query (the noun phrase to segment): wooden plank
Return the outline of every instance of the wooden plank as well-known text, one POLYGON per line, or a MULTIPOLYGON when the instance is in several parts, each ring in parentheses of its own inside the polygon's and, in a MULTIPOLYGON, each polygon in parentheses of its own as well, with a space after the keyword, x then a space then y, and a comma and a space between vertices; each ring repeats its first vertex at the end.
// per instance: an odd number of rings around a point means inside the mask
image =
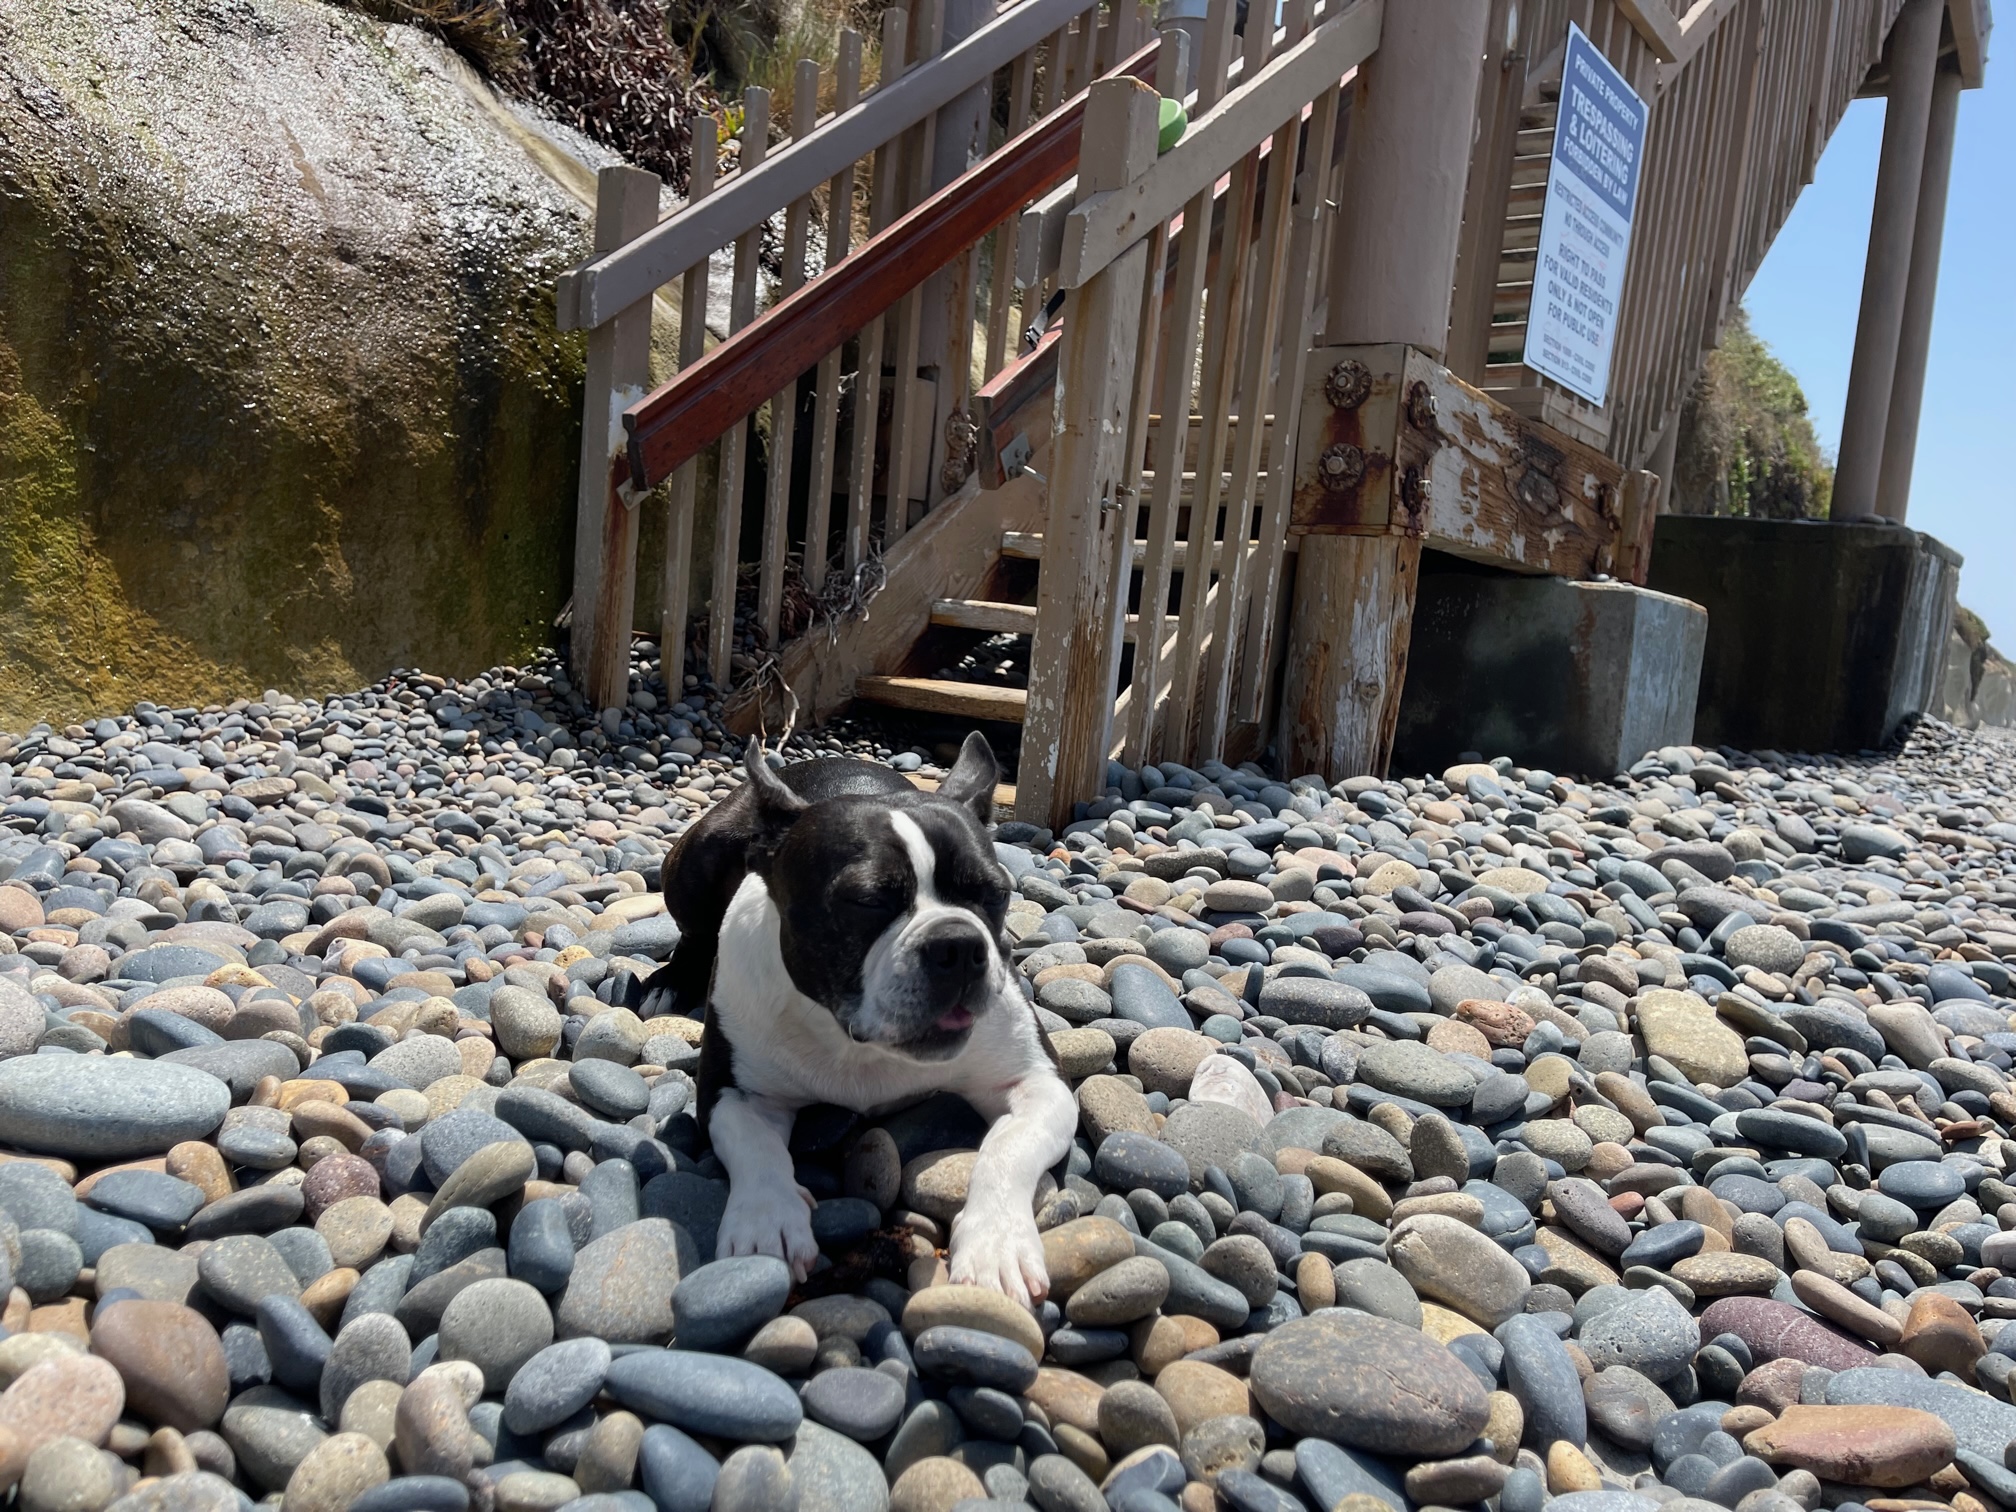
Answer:
MULTIPOLYGON (((571 649, 575 671, 598 708, 619 707, 626 703, 630 615, 634 601, 637 525, 635 505, 621 496, 621 467, 612 470, 615 416, 642 383, 648 383, 651 310, 648 294, 589 337, 578 486, 571 649)), ((594 236, 597 249, 614 249, 644 232, 655 221, 660 183, 656 174, 620 166, 603 169, 598 178, 594 236)))
POLYGON ((1021 723, 1024 718, 1028 695, 1022 689, 1000 688, 935 679, 869 675, 856 679, 854 698, 890 707, 967 719, 1021 723))
MULTIPOLYGON (((1002 556, 1016 560, 1042 561, 1045 553, 1045 537, 1041 531, 1008 531, 1002 532, 1000 547, 1002 556)), ((1170 546, 1170 565, 1173 571, 1185 571, 1193 556, 1189 543, 1179 540, 1170 546)), ((1133 563, 1137 568, 1145 564, 1150 545, 1147 540, 1137 538, 1132 544, 1133 563)), ((1214 572, 1222 565, 1223 543, 1213 542, 1208 549, 1208 559, 1214 572)), ((1292 552, 1298 549, 1299 536, 1290 536, 1286 549, 1292 552)))
MULTIPOLYGON (((759 575, 757 615, 765 647, 774 650, 779 640, 784 579, 789 547, 789 523, 798 395, 797 373, 770 399, 770 441, 759 575)), ((782 292, 787 295, 803 286, 811 202, 809 195, 794 201, 786 212, 782 254, 782 292)), ((816 122, 820 69, 815 61, 801 58, 793 74, 793 140, 804 140, 816 122)))
POLYGON ((1625 474, 1618 543, 1615 554, 1614 575, 1620 580, 1643 586, 1647 581, 1654 533, 1665 490, 1664 480, 1655 472, 1639 470, 1625 474))
MULTIPOLYGON (((808 587, 816 596, 823 586, 827 569, 832 497, 836 479, 841 345, 837 343, 820 362, 816 383, 804 568, 808 587)), ((852 241, 854 165, 850 163, 829 181, 825 255, 826 270, 845 259, 852 241)), ((859 32, 846 27, 840 34, 836 84, 836 110, 843 114, 858 101, 863 44, 859 32)))
MULTIPOLYGON (((786 297, 694 365, 624 411, 634 479, 657 480, 759 406, 771 394, 779 373, 801 373, 986 234, 1013 207, 1067 176, 1077 164, 1083 101, 1075 101, 1037 123, 1018 142, 991 157, 985 172, 966 175, 898 219, 837 268, 786 297)), ((1145 48, 1128 62, 1130 71, 1152 64, 1153 50, 1145 48)), ((872 411, 857 421, 857 436, 874 421, 872 411)), ((892 451, 890 472, 900 467, 892 451)))
MULTIPOLYGON (((1169 620, 1181 467, 1189 438, 1195 350, 1200 328, 1204 282, 1208 266, 1214 193, 1207 188, 1183 207, 1175 272, 1168 282, 1163 315, 1168 333, 1161 340, 1162 371, 1156 395, 1167 418, 1158 425, 1151 415, 1144 444, 1137 442, 1136 456, 1145 451, 1152 460, 1139 601, 1144 622, 1160 626, 1169 620)), ((1118 745, 1125 758, 1137 765, 1149 758, 1167 680, 1168 653, 1175 650, 1175 635, 1153 634, 1138 638, 1126 706, 1114 709, 1122 730, 1118 745)), ((1195 106, 1206 111, 1221 96, 1232 50, 1235 20, 1231 0, 1217 0, 1208 7, 1201 34, 1195 106)), ((1136 543, 1129 539, 1125 555, 1132 566, 1136 543)))
MULTIPOLYGON (((661 577, 660 667, 668 695, 676 698, 683 689, 683 671, 691 597, 697 463, 690 461, 674 472, 668 487, 668 512, 661 577)), ((679 363, 682 368, 697 360, 704 352, 706 330, 705 321, 709 264, 704 259, 688 269, 681 279, 681 321, 679 363)), ((701 115, 692 124, 692 161, 688 203, 704 199, 713 191, 718 155, 717 118, 701 115)))
POLYGON ((1026 635, 1033 632, 1038 614, 1037 606, 970 599, 941 598, 932 601, 931 624, 992 634, 1026 635))
MULTIPOLYGON (((996 229, 992 253, 992 276, 987 323, 987 343, 984 374, 989 379, 1000 372, 1019 349, 1019 328, 1012 318, 1019 216, 1004 220, 996 229)), ((1019 55, 1011 71, 1007 133, 1010 140, 1020 135, 1029 124, 1035 67, 1034 50, 1019 55)))
MULTIPOLYGON (((919 376, 922 329, 921 289, 928 278, 950 264, 949 256, 898 296, 893 309, 894 333, 889 342, 893 382, 890 436, 884 480, 885 515, 883 540, 886 548, 907 529, 913 479, 912 459, 919 431, 930 412, 919 376)), ((930 199, 936 125, 935 115, 913 126, 904 139, 905 180, 899 208, 907 210, 930 199)), ((943 0, 912 0, 912 67, 927 67, 942 49, 943 0)), ((994 214, 971 238, 975 243, 1002 215, 994 214)))
MULTIPOLYGON (((1016 797, 1016 789, 1014 784, 1000 783, 994 789, 994 803, 997 819, 1012 819, 1016 797)), ((940 785, 939 780, 916 773, 907 773, 910 782, 919 789, 926 792, 937 792, 940 785)))
MULTIPOLYGON (((1237 405, 1246 422, 1232 448, 1224 540, 1242 547, 1253 537, 1254 511, 1261 500, 1258 451, 1272 403, 1277 344, 1288 299, 1287 280, 1296 177, 1292 172, 1277 171, 1268 177, 1262 223, 1254 240, 1255 285, 1239 370, 1237 405)), ((1198 715, 1198 754, 1221 757, 1232 713, 1241 636, 1249 604, 1246 573, 1253 554, 1232 549, 1214 626, 1214 646, 1206 664, 1198 715)), ((1272 161, 1278 167, 1294 165, 1300 128, 1299 100, 1295 111, 1273 136, 1272 161)), ((1307 32, 1310 0, 1287 0, 1287 38, 1291 48, 1307 32)), ((1292 347, 1298 352, 1307 350, 1299 303, 1292 347)))
POLYGON ((1667 6, 1667 0, 1610 0, 1617 10, 1632 26, 1651 48, 1658 58, 1669 61, 1678 57, 1682 39, 1680 25, 1667 6))
MULTIPOLYGON (((735 605, 737 596, 748 416, 760 401, 760 395, 739 417, 709 432, 706 439, 720 438, 709 636, 708 672, 717 688, 727 688, 731 682, 735 605)), ((754 319, 759 269, 760 229, 751 229, 736 240, 730 310, 730 335, 745 329, 754 319)), ((743 164, 759 166, 767 151, 770 93, 763 88, 746 89, 740 159, 743 164)), ((700 450, 696 444, 660 471, 661 478, 700 450)), ((675 383, 706 366, 706 356, 673 378, 675 383)), ((631 439, 633 483, 637 476, 634 430, 631 439)))
MULTIPOLYGON (((1025 635, 1032 633, 1039 613, 1038 606, 975 599, 939 599, 932 603, 931 624, 993 634, 1025 635)), ((1134 641, 1140 620, 1139 614, 1129 614, 1124 617, 1123 626, 1126 639, 1134 641)), ((1166 617, 1165 632, 1174 625, 1173 617, 1166 617)))
MULTIPOLYGON (((892 333, 891 324, 879 311, 871 315, 860 332, 853 412, 854 448, 844 562, 849 573, 858 571, 869 552, 876 454, 880 425, 880 403, 884 342, 892 333)), ((873 164, 871 237, 882 234, 895 221, 899 209, 901 156, 898 142, 890 141, 877 150, 873 164)), ((887 70, 904 68, 906 13, 893 6, 883 12, 882 53, 885 87, 893 86, 887 70)))
POLYGON ((1023 477, 994 492, 982 493, 977 477, 931 513, 888 552, 883 563, 887 578, 868 615, 823 626, 787 645, 778 656, 775 678, 740 689, 727 702, 723 723, 738 736, 780 727, 795 712, 800 728, 821 723, 851 700, 857 675, 895 672, 929 622, 931 604, 940 597, 968 597, 978 591, 999 557, 1004 532, 1027 532, 1044 521, 1043 491, 1033 478, 1023 477))
MULTIPOLYGON (((1256 563, 1257 586, 1250 596, 1241 667, 1242 696, 1235 712, 1246 721, 1266 725, 1273 686, 1274 649, 1285 600, 1287 531, 1294 480, 1293 466, 1275 465, 1264 481, 1264 505, 1256 563)), ((1271 444, 1292 451, 1308 364, 1309 340, 1321 270, 1318 262, 1320 197, 1311 191, 1298 196, 1287 287, 1287 318, 1292 324, 1284 337, 1280 369, 1273 390, 1275 433, 1271 444)), ((1302 181, 1321 183, 1328 180, 1335 122, 1342 109, 1342 87, 1333 87, 1319 99, 1305 153, 1302 181)))
MULTIPOLYGON (((1023 815, 1060 828, 1076 802, 1096 791, 1106 757, 1104 733, 1115 693, 1104 633, 1107 550, 1119 548, 1106 521, 1114 487, 1126 474, 1125 440, 1147 254, 1145 240, 1115 259, 1098 278, 1078 289, 1067 317, 1061 360, 1059 411, 1063 421, 1054 443, 1046 528, 1048 552, 1039 599, 1042 612, 1030 647, 1032 677, 1017 786, 1023 815)), ((1106 79, 1088 91, 1085 140, 1079 176, 1081 194, 1096 194, 1125 184, 1150 169, 1156 160, 1158 98, 1153 89, 1135 79, 1106 79)))
POLYGON ((1239 88, 1191 122, 1183 138, 1136 182, 1080 203, 1067 219, 1058 277, 1062 287, 1079 287, 1157 222, 1164 222, 1272 135, 1280 126, 1284 102, 1309 102, 1376 50, 1384 12, 1384 0, 1353 0, 1303 39, 1249 74, 1239 88))
POLYGON ((747 232, 764 224, 776 211, 890 141, 994 73, 1001 60, 1024 52, 1081 9, 1086 0, 1020 0, 925 68, 891 74, 887 55, 883 61, 885 85, 853 108, 835 115, 808 139, 780 150, 760 174, 749 164, 706 205, 691 205, 664 220, 624 253, 597 256, 567 275, 581 327, 593 328, 747 232))
POLYGON ((1955 41, 1956 59, 1964 88, 1980 88, 1984 84, 1988 40, 1992 23, 1988 0, 1949 0, 1948 12, 1955 41))

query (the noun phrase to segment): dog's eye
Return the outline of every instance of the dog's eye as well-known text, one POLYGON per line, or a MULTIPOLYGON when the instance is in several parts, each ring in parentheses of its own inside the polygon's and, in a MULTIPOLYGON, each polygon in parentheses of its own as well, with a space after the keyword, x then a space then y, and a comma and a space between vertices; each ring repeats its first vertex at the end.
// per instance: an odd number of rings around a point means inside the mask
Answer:
POLYGON ((847 895, 843 900, 844 904, 864 913, 883 915, 900 912, 907 900, 898 888, 880 888, 847 895))

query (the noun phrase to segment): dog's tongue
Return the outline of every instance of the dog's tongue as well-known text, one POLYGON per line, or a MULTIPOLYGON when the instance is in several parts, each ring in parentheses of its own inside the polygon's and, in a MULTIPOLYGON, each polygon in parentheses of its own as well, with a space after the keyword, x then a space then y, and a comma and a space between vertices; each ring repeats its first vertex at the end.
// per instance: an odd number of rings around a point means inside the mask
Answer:
POLYGON ((955 1007, 940 1016, 935 1022, 935 1028, 947 1032, 958 1032, 970 1027, 974 1021, 973 1013, 963 1007, 955 1007))

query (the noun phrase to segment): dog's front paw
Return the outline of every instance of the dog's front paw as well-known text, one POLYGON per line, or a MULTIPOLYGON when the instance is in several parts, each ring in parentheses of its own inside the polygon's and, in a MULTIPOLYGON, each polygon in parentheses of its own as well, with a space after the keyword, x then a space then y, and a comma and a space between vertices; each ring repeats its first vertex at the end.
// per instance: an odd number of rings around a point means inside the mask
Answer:
POLYGON ((976 1207, 969 1205, 954 1218, 948 1274, 954 1283, 977 1285, 998 1291, 1027 1306, 1034 1307, 1048 1295, 1048 1278, 1042 1243, 1033 1217, 1027 1211, 1017 1212, 1001 1206, 976 1207))
POLYGON ((806 1280, 819 1252, 810 1222, 811 1195, 789 1181, 763 1185, 752 1190, 740 1185, 733 1187, 718 1230, 716 1259, 759 1254, 775 1255, 788 1263, 795 1281, 806 1280))

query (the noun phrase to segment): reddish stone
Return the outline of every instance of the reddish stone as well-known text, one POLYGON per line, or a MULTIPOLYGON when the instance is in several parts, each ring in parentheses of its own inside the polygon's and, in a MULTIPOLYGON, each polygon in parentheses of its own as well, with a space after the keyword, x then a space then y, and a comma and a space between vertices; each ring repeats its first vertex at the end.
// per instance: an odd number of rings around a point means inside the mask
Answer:
POLYGON ((1788 1357, 1838 1372, 1874 1363, 1874 1351, 1844 1333, 1787 1304, 1760 1296, 1732 1296, 1717 1300, 1709 1306, 1700 1318, 1701 1340, 1705 1344, 1721 1333, 1732 1333, 1743 1340, 1759 1363, 1788 1357))

